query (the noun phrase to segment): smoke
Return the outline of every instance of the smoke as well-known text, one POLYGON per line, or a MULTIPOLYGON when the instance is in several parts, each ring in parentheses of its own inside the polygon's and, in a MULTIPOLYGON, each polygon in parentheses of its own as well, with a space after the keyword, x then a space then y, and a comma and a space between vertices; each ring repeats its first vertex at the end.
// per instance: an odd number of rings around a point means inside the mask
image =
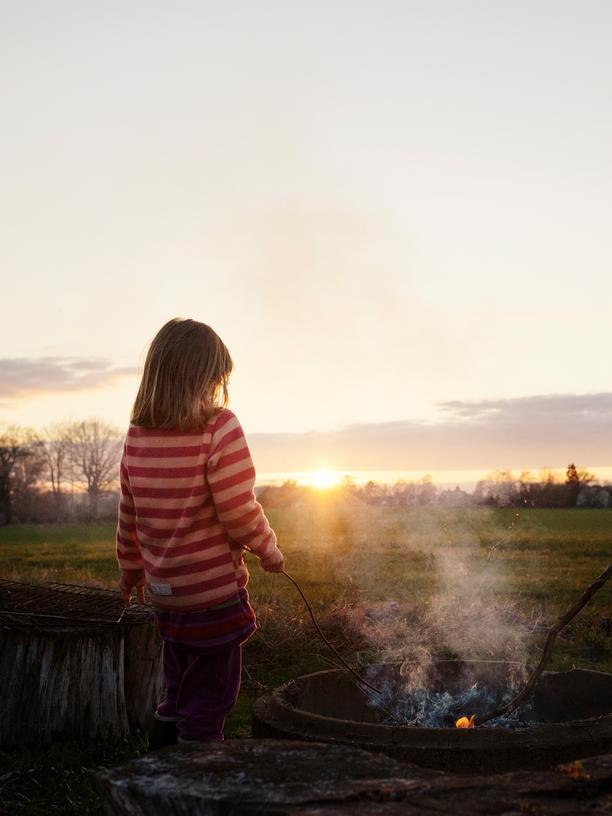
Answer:
MULTIPOLYGON (((300 545, 300 578, 317 586, 319 613, 334 612, 350 643, 359 645, 358 661, 363 668, 384 664, 396 667, 391 683, 374 673, 368 677, 377 688, 384 684, 382 698, 376 695, 372 698, 390 722, 410 722, 436 725, 463 704, 488 709, 487 701, 505 702, 523 681, 531 637, 540 620, 538 610, 519 609, 520 589, 530 577, 520 572, 530 562, 521 556, 525 547, 538 538, 538 523, 531 514, 481 507, 447 508, 435 506, 399 507, 365 503, 347 488, 323 494, 305 490, 298 513, 292 514, 280 537, 288 536, 300 545), (435 688, 435 666, 442 660, 475 661, 501 661, 518 665, 489 689, 466 675, 453 689, 435 688), (345 588, 340 598, 336 590, 339 581, 345 588)), ((517 724, 511 719, 491 725, 517 724)))
MULTIPOLYGON (((368 646, 367 662, 399 666, 392 689, 385 689, 384 701, 378 701, 389 714, 391 719, 437 723, 447 708, 461 699, 470 704, 479 696, 482 702, 491 697, 491 689, 466 687, 452 698, 432 694, 431 681, 433 667, 440 659, 516 661, 522 665, 526 662, 529 638, 538 622, 537 615, 528 616, 520 612, 513 598, 518 593, 502 566, 501 552, 506 558, 533 523, 515 513, 508 524, 508 515, 483 508, 452 509, 428 508, 392 509, 361 506, 346 510, 351 521, 352 539, 350 551, 336 561, 336 570, 344 572, 363 600, 351 606, 351 624, 358 628, 368 646)), ((506 693, 524 680, 520 671, 518 676, 508 676, 506 693)))

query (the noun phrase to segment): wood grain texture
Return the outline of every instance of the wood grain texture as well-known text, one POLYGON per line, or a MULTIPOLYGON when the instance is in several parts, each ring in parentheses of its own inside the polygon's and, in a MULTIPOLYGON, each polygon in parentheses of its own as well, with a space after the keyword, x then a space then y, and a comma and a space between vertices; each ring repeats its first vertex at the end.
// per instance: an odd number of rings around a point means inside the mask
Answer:
POLYGON ((118 768, 101 771, 95 780, 108 816, 253 816, 257 814, 284 814, 294 816, 340 816, 344 814, 408 816, 426 813, 447 814, 535 814, 551 816, 608 815, 612 788, 612 755, 599 756, 549 771, 524 771, 495 775, 463 776, 434 772, 348 746, 275 740, 239 740, 218 744, 195 744, 162 749, 118 768))
POLYGON ((127 737, 133 728, 146 729, 162 688, 161 647, 151 620, 141 617, 138 621, 119 624, 45 625, 39 621, 36 626, 27 625, 21 617, 13 621, 5 614, 0 622, 0 682, 2 689, 2 710, 0 714, 0 746, 43 745, 55 739, 72 739, 85 742, 102 741, 117 742, 127 737))

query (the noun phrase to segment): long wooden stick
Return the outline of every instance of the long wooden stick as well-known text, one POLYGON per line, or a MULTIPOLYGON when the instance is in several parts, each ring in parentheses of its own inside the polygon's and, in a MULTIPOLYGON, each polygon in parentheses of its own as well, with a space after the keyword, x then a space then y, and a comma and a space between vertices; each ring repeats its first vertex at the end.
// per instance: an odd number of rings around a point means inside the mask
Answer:
POLYGON ((382 691, 372 685, 362 677, 349 665, 336 648, 323 633, 315 617, 311 607, 302 590, 299 584, 293 577, 283 570, 282 574, 292 582, 298 591, 306 607, 312 621, 319 635, 324 642, 340 661, 346 670, 361 684, 378 694, 382 694, 382 691))
POLYGON ((477 724, 481 724, 502 715, 506 714, 515 709, 530 696, 550 657, 555 640, 560 631, 577 615, 593 596, 608 580, 612 575, 612 565, 610 565, 584 592, 576 603, 563 615, 558 620, 549 631, 540 662, 524 687, 510 702, 491 711, 484 715, 477 718, 477 724))
MULTIPOLYGON (((290 575, 286 571, 282 570, 280 574, 282 574, 295 586, 303 601, 309 614, 315 628, 320 637, 323 641, 335 655, 344 667, 361 685, 366 687, 378 694, 381 695, 382 691, 372 685, 362 677, 349 665, 336 648, 323 633, 315 617, 310 604, 297 581, 290 575)), ((244 549, 249 552, 253 552, 250 548, 246 547, 244 549)))

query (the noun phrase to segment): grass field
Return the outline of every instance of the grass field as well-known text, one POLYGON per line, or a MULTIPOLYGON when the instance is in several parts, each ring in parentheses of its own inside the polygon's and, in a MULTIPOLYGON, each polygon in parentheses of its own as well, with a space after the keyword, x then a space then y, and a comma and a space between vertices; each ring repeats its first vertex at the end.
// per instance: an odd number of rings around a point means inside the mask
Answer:
MULTIPOLYGON (((418 660, 425 654, 537 660, 547 628, 612 561, 612 510, 510 510, 371 507, 331 493, 316 496, 300 506, 267 511, 287 560, 286 569, 300 582, 328 636, 356 665, 378 659, 418 660)), ((298 595, 284 576, 264 574, 253 562, 249 588, 261 629, 245 648, 245 669, 242 695, 227 724, 226 737, 248 736, 252 700, 263 690, 300 674, 330 665, 325 647, 317 640, 298 595)), ((117 577, 114 549, 114 525, 26 525, 0 528, 0 577, 29 582, 53 580, 113 587, 117 577)), ((10 776, 0 774, 1 798, 9 812, 26 814, 100 812, 89 782, 94 766, 113 763, 142 749, 142 742, 138 738, 121 749, 60 747, 50 758, 36 753, 2 757, 10 776)), ((604 588, 558 641, 550 668, 563 669, 574 665, 612 672, 612 588, 604 588)))

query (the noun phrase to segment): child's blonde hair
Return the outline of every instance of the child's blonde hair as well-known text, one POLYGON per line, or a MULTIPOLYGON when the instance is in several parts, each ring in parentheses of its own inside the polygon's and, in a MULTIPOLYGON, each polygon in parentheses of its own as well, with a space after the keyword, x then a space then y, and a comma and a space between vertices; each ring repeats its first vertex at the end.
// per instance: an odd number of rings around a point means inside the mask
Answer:
POLYGON ((216 333, 207 325, 191 319, 173 318, 160 329, 152 341, 147 354, 141 381, 131 414, 131 423, 138 426, 164 428, 174 428, 178 430, 201 430, 219 407, 226 407, 228 402, 227 384, 233 365, 229 351, 216 333))

